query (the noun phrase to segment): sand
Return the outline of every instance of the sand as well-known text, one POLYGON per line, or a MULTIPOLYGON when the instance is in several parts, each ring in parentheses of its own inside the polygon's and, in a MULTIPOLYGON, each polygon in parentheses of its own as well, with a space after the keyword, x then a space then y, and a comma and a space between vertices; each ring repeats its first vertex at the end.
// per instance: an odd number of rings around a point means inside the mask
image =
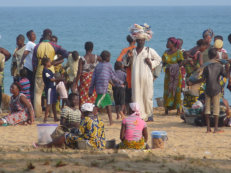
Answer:
MULTIPOLYGON (((220 134, 206 133, 206 127, 197 127, 186 124, 179 117, 174 114, 177 112, 170 112, 169 116, 164 115, 163 108, 155 108, 155 122, 148 123, 148 128, 149 134, 155 130, 162 130, 168 132, 168 140, 164 149, 155 149, 142 151, 126 150, 118 150, 90 151, 66 149, 46 149, 42 148, 36 149, 32 147, 32 143, 37 141, 37 124, 42 123, 42 118, 36 120, 33 125, 24 126, 0 127, 0 172, 47 172, 51 173, 64 172, 142 172, 146 173, 151 172, 177 173, 194 172, 206 173, 221 172, 231 172, 231 152, 230 148, 231 134, 231 128, 224 127, 225 132, 220 134)), ((104 120, 106 127, 106 136, 107 140, 114 139, 119 143, 119 139, 121 120, 115 120, 114 125, 110 126, 106 114, 100 115, 104 120)), ((151 141, 150 137, 148 142, 151 147, 151 141)), ((117 115, 113 114, 114 120, 117 115)), ((49 123, 53 123, 51 118, 49 123)))

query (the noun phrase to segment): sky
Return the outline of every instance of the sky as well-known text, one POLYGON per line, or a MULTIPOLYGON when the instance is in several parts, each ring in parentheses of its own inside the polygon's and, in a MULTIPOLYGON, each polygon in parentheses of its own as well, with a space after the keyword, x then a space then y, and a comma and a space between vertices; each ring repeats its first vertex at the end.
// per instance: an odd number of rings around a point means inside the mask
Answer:
POLYGON ((207 5, 218 6, 216 5, 225 6, 231 6, 231 0, 0 0, 0 7, 9 6, 17 6, 15 7, 22 6, 142 6, 192 6, 203 6, 207 5))

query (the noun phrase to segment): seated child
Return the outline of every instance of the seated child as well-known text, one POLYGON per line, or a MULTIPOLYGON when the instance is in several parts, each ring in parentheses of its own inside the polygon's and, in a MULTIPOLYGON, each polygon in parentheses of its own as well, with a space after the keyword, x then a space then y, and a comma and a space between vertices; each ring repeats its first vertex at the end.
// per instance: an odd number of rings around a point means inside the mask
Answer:
POLYGON ((96 67, 93 73, 93 74, 90 87, 89 90, 89 96, 93 96, 92 95, 95 88, 97 94, 97 98, 95 104, 97 108, 104 108, 106 107, 109 119, 110 125, 112 125, 112 118, 111 107, 112 103, 110 95, 108 93, 108 88, 109 82, 111 79, 114 83, 116 80, 116 82, 122 86, 123 86, 124 82, 117 78, 115 73, 113 70, 112 65, 110 62, 110 56, 111 56, 110 52, 106 51, 103 51, 101 54, 102 62, 99 62, 96 67))
POLYGON ((50 69, 49 71, 49 67, 51 67, 51 62, 49 58, 43 58, 42 61, 42 65, 44 66, 43 73, 43 79, 45 87, 45 92, 47 101, 45 113, 44 122, 46 123, 48 118, 49 110, 50 112, 50 108, 52 105, 52 109, 54 116, 54 121, 59 121, 58 117, 57 119, 56 104, 57 99, 56 88, 56 83, 54 82, 58 81, 54 78, 54 74, 50 69))
MULTIPOLYGON (((125 109, 125 87, 122 87, 119 83, 115 82, 114 81, 113 92, 113 96, 114 98, 116 111, 117 115, 117 119, 119 119, 121 114, 121 118, 123 118, 124 113, 125 109)), ((114 66, 115 72, 116 77, 125 83, 126 81, 126 74, 123 70, 122 72, 122 63, 117 61, 114 66)))
POLYGON ((27 98, 28 99, 30 100, 30 82, 27 77, 27 70, 24 68, 20 70, 20 74, 19 83, 21 85, 21 89, 20 93, 24 94, 27 98))

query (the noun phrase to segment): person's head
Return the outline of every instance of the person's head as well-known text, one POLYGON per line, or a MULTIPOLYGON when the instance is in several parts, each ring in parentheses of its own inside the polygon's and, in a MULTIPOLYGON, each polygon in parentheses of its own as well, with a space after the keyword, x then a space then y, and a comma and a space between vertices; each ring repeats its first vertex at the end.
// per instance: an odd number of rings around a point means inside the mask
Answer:
POLYGON ((169 37, 171 38, 168 38, 166 46, 168 49, 172 49, 177 48, 178 50, 179 44, 178 40, 174 37, 169 37))
POLYGON ((46 29, 43 31, 42 40, 51 40, 52 35, 52 31, 50 29, 46 29))
POLYGON ((79 102, 79 98, 77 94, 75 93, 70 93, 68 96, 69 106, 72 107, 76 107, 77 106, 79 102))
POLYGON ((24 68, 20 70, 20 77, 25 78, 27 77, 27 70, 24 68))
POLYGON ((122 63, 123 62, 117 61, 116 61, 114 65, 114 70, 121 70, 123 66, 122 63))
POLYGON ((34 31, 32 30, 28 31, 26 34, 28 39, 33 42, 36 40, 36 35, 34 31))
POLYGON ((41 64, 45 67, 49 68, 50 66, 51 68, 51 62, 49 58, 45 57, 42 59, 42 60, 41 64))
POLYGON ((25 39, 25 37, 21 34, 19 35, 18 35, 16 39, 16 43, 18 47, 23 47, 25 39))
POLYGON ((210 48, 208 52, 209 59, 216 59, 217 57, 217 52, 216 48, 210 48))
POLYGON ((73 51, 72 53, 72 57, 74 61, 77 61, 79 57, 79 55, 78 51, 73 51))
POLYGON ((145 39, 136 39, 137 47, 139 48, 143 48, 145 44, 145 39))
POLYGON ((231 34, 229 34, 228 39, 228 40, 231 45, 231 34))
POLYGON ((109 62, 110 61, 110 57, 111 55, 109 51, 105 50, 101 52, 103 53, 100 54, 100 56, 104 62, 109 62))
POLYGON ((219 39, 217 39, 214 43, 214 49, 215 47, 217 51, 221 51, 221 50, 223 47, 223 41, 219 39))
POLYGON ((81 111, 84 117, 88 116, 92 114, 93 114, 94 109, 95 105, 91 103, 86 103, 81 106, 81 111))
POLYGON ((179 38, 177 39, 178 41, 178 49, 181 50, 182 48, 183 43, 183 39, 179 38))
POLYGON ((223 41, 223 37, 220 35, 216 35, 214 38, 214 42, 218 39, 223 41))
POLYGON ((85 43, 85 48, 86 52, 92 52, 94 47, 93 43, 89 41, 85 43))
POLYGON ((51 40, 53 42, 57 44, 58 40, 58 37, 54 35, 52 35, 51 40))
POLYGON ((204 31, 202 35, 204 40, 209 44, 211 43, 213 36, 214 38, 214 33, 212 29, 208 29, 204 31))
POLYGON ((200 52, 204 52, 207 48, 208 44, 205 40, 201 39, 197 41, 197 45, 199 49, 200 52))
POLYGON ((129 110, 130 108, 129 112, 130 114, 134 114, 138 116, 140 116, 140 107, 138 103, 134 102, 133 103, 129 103, 129 110))
POLYGON ((11 94, 16 95, 18 95, 21 90, 21 85, 17 82, 15 82, 11 85, 10 90, 11 94))
POLYGON ((129 44, 131 44, 135 41, 134 40, 131 35, 127 35, 127 40, 129 44))

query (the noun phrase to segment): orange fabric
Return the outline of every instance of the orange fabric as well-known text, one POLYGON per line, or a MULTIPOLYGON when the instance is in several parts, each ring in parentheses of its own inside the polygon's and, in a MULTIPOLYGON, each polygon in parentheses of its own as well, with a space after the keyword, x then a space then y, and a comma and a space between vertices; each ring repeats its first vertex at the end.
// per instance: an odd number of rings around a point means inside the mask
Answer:
MULTIPOLYGON (((123 49, 120 54, 118 58, 117 57, 117 61, 121 61, 119 62, 123 61, 124 54, 125 56, 129 50, 132 50, 137 47, 135 45, 131 45, 133 46, 130 46, 126 48, 123 49)), ((128 88, 131 88, 131 67, 128 67, 126 70, 127 76, 126 80, 128 85, 128 88)))

